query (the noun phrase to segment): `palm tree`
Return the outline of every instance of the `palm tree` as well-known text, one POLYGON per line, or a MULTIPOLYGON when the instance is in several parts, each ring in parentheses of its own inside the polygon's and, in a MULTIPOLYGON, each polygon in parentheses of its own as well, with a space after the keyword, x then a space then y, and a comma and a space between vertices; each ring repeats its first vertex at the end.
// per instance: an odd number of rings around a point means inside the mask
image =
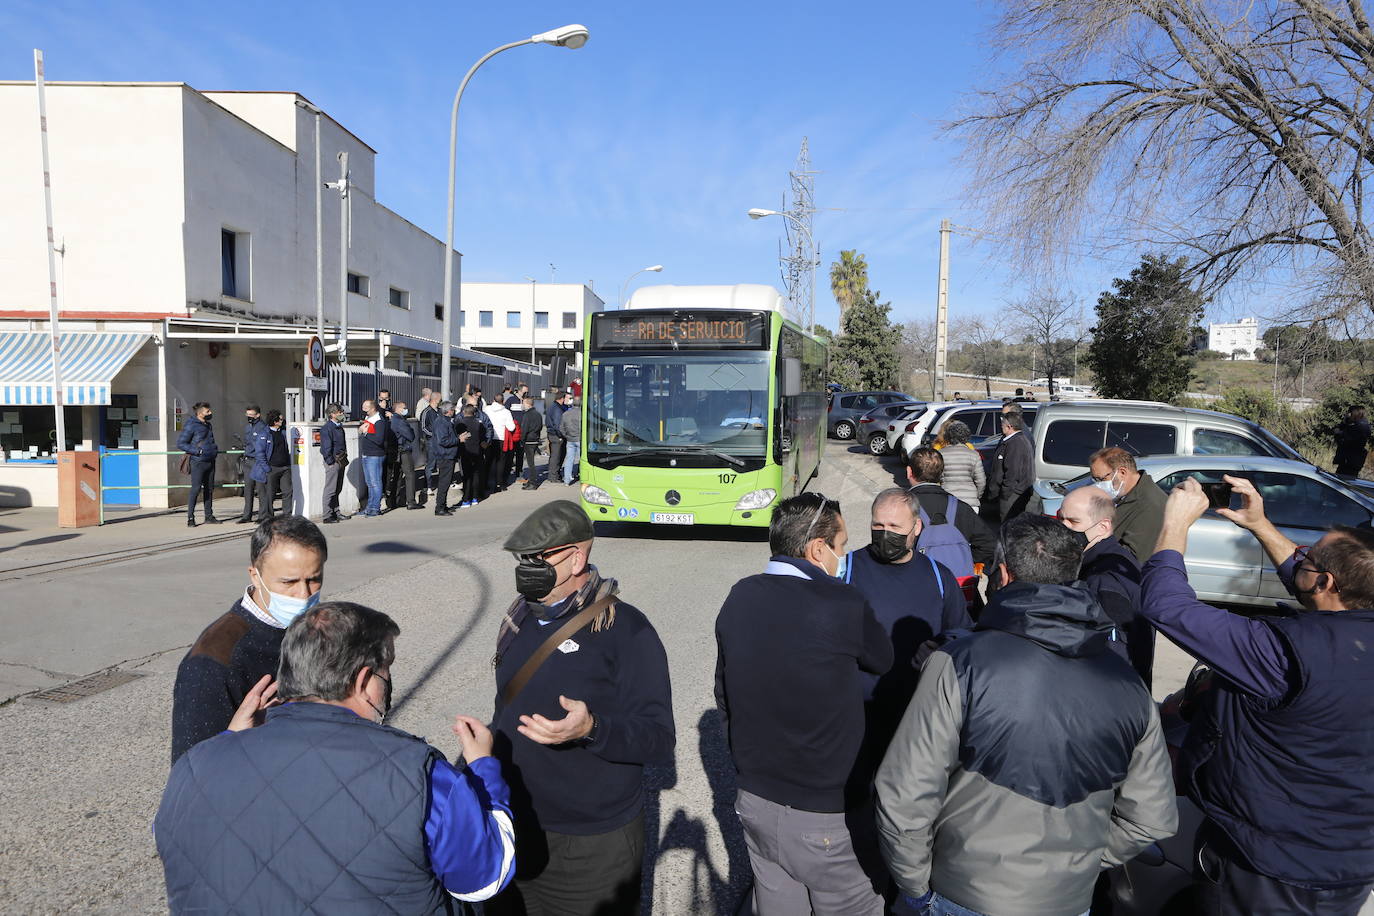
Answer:
POLYGON ((842 250, 838 261, 832 262, 830 277, 832 293, 840 309, 841 316, 855 303, 861 300, 868 287, 868 267, 864 256, 855 250, 842 250))

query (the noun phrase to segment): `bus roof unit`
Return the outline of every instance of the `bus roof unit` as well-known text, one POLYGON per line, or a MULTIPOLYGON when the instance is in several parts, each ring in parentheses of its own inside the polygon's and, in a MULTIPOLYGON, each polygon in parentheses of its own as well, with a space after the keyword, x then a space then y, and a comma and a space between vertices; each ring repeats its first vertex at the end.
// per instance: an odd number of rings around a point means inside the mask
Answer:
POLYGON ((761 284, 714 285, 665 285, 648 286, 637 289, 624 307, 628 309, 689 310, 714 309, 733 309, 782 313, 784 300, 781 294, 773 287, 761 284))

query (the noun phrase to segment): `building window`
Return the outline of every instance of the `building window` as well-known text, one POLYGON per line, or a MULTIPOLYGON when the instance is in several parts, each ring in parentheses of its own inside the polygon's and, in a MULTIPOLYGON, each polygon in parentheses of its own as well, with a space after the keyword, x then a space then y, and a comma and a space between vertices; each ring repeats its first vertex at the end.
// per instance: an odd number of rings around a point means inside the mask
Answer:
POLYGON ((466 326, 466 311, 460 309, 459 316, 459 323, 460 327, 466 326))
POLYGON ((508 311, 506 314, 506 327, 509 329, 518 329, 521 325, 521 314, 517 311, 508 311))
POLYGON ((434 303, 434 316, 436 320, 443 320, 444 307, 442 303, 434 303))
POLYGON ((481 310, 479 313, 479 327, 486 328, 490 328, 494 326, 494 315, 493 311, 487 310, 481 310))
POLYGON ((563 329, 575 329, 577 325, 577 312, 564 312, 562 318, 562 325, 563 329))
POLYGON ((365 297, 369 295, 369 281, 368 277, 350 271, 347 275, 347 288, 348 292, 360 295, 365 297))
POLYGON ((251 257, 250 234, 229 229, 222 229, 221 240, 222 294, 245 301, 251 300, 250 275, 251 257))
POLYGON ((392 287, 389 287, 389 303, 394 307, 409 310, 410 308, 409 292, 392 287))
POLYGON ((535 329, 548 329, 549 325, 549 312, 535 312, 535 329))

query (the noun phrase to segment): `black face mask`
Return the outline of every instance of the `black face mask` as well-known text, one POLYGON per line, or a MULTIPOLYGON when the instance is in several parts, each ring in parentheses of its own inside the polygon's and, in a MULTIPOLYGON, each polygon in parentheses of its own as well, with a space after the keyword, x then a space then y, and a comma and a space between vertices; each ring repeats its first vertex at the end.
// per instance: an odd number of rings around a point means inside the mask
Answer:
MULTIPOLYGON (((515 572, 516 590, 533 606, 541 599, 549 594, 557 586, 557 570, 543 558, 520 558, 515 572)), ((537 616, 538 609, 534 608, 537 616)))
POLYGON ((873 556, 878 562, 886 564, 893 563, 905 556, 912 548, 908 546, 907 541, 908 534, 900 533, 884 529, 872 531, 872 541, 869 548, 873 556))

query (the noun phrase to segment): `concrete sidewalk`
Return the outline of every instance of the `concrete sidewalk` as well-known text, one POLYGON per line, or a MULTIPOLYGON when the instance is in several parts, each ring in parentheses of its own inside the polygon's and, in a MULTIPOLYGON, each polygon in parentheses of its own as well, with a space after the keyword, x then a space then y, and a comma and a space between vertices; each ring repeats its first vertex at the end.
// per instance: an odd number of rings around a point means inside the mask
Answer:
MULTIPOLYGON (((80 528, 59 528, 56 508, 0 509, 0 581, 16 578, 38 571, 68 565, 103 562, 161 548, 185 546, 247 536, 255 526, 250 524, 234 524, 243 509, 242 497, 228 497, 215 500, 214 512, 225 524, 187 527, 185 507, 162 509, 131 507, 106 507, 105 525, 80 528)), ((204 519, 198 506, 197 521, 204 519)))

